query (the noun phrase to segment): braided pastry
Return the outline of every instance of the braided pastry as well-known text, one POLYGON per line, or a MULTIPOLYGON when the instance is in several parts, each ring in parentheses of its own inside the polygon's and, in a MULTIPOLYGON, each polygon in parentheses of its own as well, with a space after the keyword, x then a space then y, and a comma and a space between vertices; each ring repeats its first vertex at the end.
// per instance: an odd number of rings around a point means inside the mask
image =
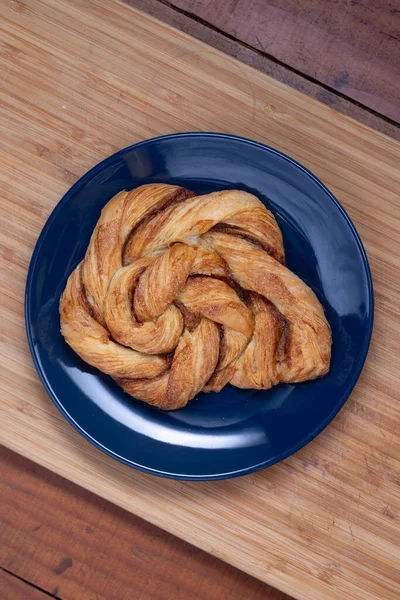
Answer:
POLYGON ((267 389, 281 382, 299 382, 323 376, 328 372, 331 352, 331 331, 321 306, 315 295, 298 277, 285 267, 282 235, 274 217, 254 195, 238 190, 217 192, 200 196, 181 187, 152 183, 132 191, 119 193, 107 203, 94 230, 84 259, 71 274, 60 301, 61 331, 68 344, 89 364, 112 376, 123 389, 134 397, 166 410, 181 408, 200 391, 220 391, 228 381, 237 387, 267 389))

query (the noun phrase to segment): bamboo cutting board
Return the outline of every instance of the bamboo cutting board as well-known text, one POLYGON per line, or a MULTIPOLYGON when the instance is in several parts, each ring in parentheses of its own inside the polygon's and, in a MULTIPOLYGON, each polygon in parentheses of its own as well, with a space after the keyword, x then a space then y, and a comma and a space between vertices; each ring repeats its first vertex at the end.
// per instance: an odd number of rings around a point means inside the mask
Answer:
POLYGON ((1 301, 0 312, 1 376, 1 441, 10 448, 299 599, 398 599, 400 592, 400 478, 399 375, 400 335, 400 271, 399 144, 349 119, 205 45, 115 0, 3 0, 1 7, 0 135, 0 195, 1 301), (376 299, 376 320, 372 345, 361 379, 344 409, 320 436, 294 456, 264 472, 231 481, 196 483, 162 480, 132 470, 108 458, 78 435, 58 413, 42 388, 31 361, 24 332, 23 301, 26 273, 35 241, 49 213, 66 190, 91 166, 120 148, 151 136, 185 130, 213 130, 243 135, 271 145, 293 156, 320 177, 347 209, 363 238, 373 271, 376 299))

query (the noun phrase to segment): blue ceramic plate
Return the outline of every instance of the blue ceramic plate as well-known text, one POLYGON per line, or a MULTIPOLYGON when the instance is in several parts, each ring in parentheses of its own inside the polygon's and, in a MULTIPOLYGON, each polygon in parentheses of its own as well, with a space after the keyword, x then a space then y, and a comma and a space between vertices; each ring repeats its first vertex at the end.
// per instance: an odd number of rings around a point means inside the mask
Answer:
POLYGON ((227 478, 247 474, 271 465, 299 450, 325 428, 344 404, 359 377, 369 346, 373 319, 373 295, 370 271, 362 244, 348 216, 332 195, 317 178, 292 159, 262 144, 233 136, 209 133, 186 133, 147 140, 119 152, 100 163, 75 184, 58 204, 44 227, 33 254, 26 286, 26 321, 29 344, 36 367, 45 387, 56 406, 74 427, 93 444, 111 456, 135 468, 164 477, 199 480, 227 478), (333 333, 332 365, 329 374, 323 379, 296 385, 280 385, 268 391, 240 390, 229 385, 218 394, 201 394, 185 408, 175 411, 163 412, 131 398, 109 378, 83 362, 65 343, 60 333, 58 304, 68 276, 84 255, 93 229, 106 202, 118 192, 152 182, 178 184, 202 194, 221 189, 242 189, 255 194, 274 212, 283 233, 288 267, 303 279, 316 293, 323 305, 333 333))

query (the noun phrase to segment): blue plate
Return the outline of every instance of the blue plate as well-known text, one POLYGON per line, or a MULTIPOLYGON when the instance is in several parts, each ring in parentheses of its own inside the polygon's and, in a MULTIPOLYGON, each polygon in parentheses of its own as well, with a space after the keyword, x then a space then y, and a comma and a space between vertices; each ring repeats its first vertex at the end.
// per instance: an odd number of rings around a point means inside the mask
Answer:
POLYGON ((200 480, 229 478, 250 473, 276 463, 300 449, 325 428, 346 401, 358 378, 367 354, 373 324, 373 294, 371 276, 363 246, 353 225, 344 210, 319 180, 294 160, 269 147, 243 138, 213 133, 185 133, 151 139, 122 150, 93 168, 72 187, 58 204, 45 225, 34 251, 27 279, 25 313, 28 338, 35 365, 46 389, 56 406, 74 427, 93 444, 111 456, 133 467, 153 474, 172 478, 200 480), (93 229, 106 202, 118 192, 152 182, 178 184, 202 194, 221 189, 242 189, 255 194, 274 212, 283 233, 288 267, 301 277, 316 293, 323 305, 333 333, 332 363, 330 373, 323 379, 295 385, 280 385, 268 391, 240 390, 229 385, 218 394, 201 394, 186 407, 177 411, 163 412, 131 398, 109 378, 83 362, 65 343, 60 333, 58 304, 68 276, 84 255, 93 229))

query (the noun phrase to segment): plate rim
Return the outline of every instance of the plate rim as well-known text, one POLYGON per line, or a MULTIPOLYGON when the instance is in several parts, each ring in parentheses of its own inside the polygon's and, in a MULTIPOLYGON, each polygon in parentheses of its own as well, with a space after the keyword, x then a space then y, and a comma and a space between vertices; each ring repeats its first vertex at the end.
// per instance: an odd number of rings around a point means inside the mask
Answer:
POLYGON ((329 189, 310 171, 300 163, 286 154, 266 144, 241 136, 216 132, 202 132, 194 131, 168 134, 149 138, 130 145, 105 158, 91 168, 72 185, 57 203, 44 223, 32 253, 26 279, 24 306, 25 327, 29 348, 35 368, 48 395, 58 410, 80 435, 105 454, 130 467, 146 473, 169 479, 195 481, 223 480, 248 475, 281 462, 307 445, 325 429, 343 407, 356 385, 366 360, 372 336, 374 319, 374 292, 372 276, 366 251, 355 226, 344 208, 329 189), (125 458, 109 448, 90 435, 67 411, 54 391, 39 361, 30 329, 31 320, 30 301, 34 279, 34 272, 41 248, 48 231, 59 212, 80 187, 102 170, 105 165, 110 166, 125 154, 134 149, 166 140, 192 138, 218 138, 251 145, 281 157, 302 171, 316 183, 327 195, 341 214, 351 233, 360 253, 367 282, 368 310, 368 318, 365 326, 366 332, 355 370, 342 395, 342 400, 321 423, 299 442, 287 449, 277 457, 271 458, 251 466, 228 472, 196 475, 184 473, 176 473, 154 469, 125 458))

